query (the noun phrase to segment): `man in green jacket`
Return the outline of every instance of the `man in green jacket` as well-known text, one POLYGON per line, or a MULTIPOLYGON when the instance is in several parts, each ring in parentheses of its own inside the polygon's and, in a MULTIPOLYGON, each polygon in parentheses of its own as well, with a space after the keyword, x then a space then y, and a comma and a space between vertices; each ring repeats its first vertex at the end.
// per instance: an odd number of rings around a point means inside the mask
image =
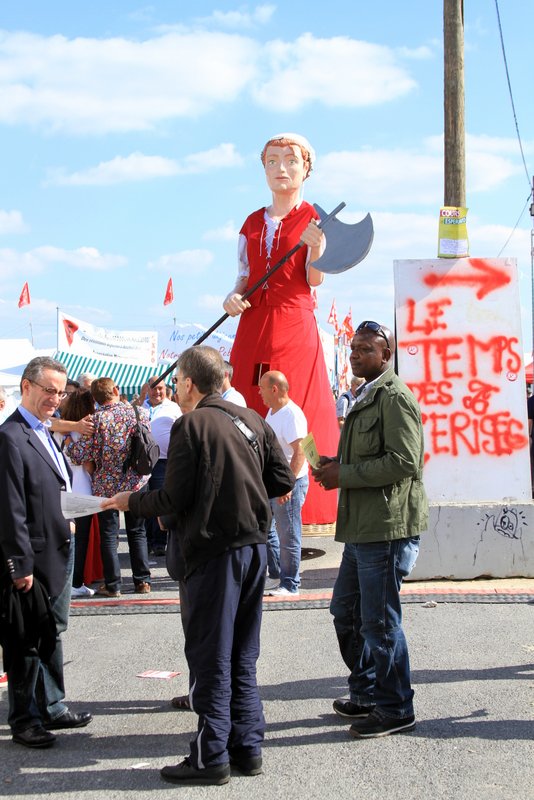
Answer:
POLYGON ((334 700, 335 713, 354 721, 349 732, 355 738, 372 738, 414 729, 415 723, 408 651, 403 629, 400 596, 401 583, 414 566, 419 548, 419 535, 428 525, 428 504, 422 481, 424 456, 423 431, 419 407, 413 395, 393 371, 394 337, 390 331, 376 322, 364 321, 357 329, 351 344, 351 366, 354 375, 365 379, 342 430, 337 458, 320 457, 320 467, 313 471, 314 478, 328 490, 340 489, 335 540, 345 542, 343 555, 330 606, 342 656, 351 673, 349 678, 350 700, 334 700))

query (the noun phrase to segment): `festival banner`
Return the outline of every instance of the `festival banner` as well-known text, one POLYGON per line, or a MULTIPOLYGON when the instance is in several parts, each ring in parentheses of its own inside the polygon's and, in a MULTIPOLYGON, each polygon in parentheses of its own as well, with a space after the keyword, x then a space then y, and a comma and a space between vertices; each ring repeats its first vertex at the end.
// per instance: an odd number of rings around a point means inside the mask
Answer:
POLYGON ((109 358, 132 364, 153 365, 158 364, 158 337, 156 331, 119 331, 98 327, 70 315, 58 312, 57 350, 82 355, 91 355, 102 358, 109 358))

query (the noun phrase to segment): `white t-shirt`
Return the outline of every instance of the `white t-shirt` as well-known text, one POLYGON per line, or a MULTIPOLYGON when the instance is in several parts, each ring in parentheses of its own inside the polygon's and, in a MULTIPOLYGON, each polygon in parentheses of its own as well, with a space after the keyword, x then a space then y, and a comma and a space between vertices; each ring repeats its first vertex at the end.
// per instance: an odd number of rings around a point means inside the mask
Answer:
POLYGON ((166 459, 170 437, 170 432, 173 424, 182 414, 178 404, 166 398, 160 404, 155 406, 147 405, 147 410, 150 416, 150 424, 151 432, 160 449, 160 459, 166 459))
MULTIPOLYGON (((308 432, 307 427, 307 420, 302 410, 290 399, 286 405, 274 413, 269 409, 266 417, 266 421, 272 428, 276 434, 277 438, 288 461, 289 464, 293 456, 293 451, 291 443, 306 436, 308 432)), ((306 476, 308 473, 308 468, 307 461, 305 459, 296 479, 306 476)))

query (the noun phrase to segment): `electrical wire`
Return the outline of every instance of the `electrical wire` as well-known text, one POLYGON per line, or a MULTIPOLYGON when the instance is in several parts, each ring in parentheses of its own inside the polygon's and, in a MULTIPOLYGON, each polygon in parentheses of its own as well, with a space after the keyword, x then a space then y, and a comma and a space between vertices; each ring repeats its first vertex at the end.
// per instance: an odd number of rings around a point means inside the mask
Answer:
POLYGON ((520 214, 508 238, 503 246, 496 257, 499 258, 507 246, 515 232, 528 205, 531 200, 532 196, 530 192, 526 199, 526 201, 520 214))
POLYGON ((495 4, 497 16, 500 38, 503 57, 508 87, 517 135, 519 146, 528 184, 530 190, 530 174, 528 170, 525 158, 518 124, 514 101, 512 91, 507 61, 500 16, 498 0, 495 0, 495 4))

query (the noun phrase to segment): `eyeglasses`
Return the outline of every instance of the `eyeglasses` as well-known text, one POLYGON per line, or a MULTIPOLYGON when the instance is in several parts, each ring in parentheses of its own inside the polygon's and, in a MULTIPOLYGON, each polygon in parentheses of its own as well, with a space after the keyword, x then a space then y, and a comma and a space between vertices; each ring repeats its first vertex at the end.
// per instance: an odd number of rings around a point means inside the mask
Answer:
POLYGON ((54 396, 57 395, 59 399, 64 399, 69 394, 65 391, 59 391, 54 388, 50 387, 46 387, 33 380, 28 379, 29 382, 39 387, 43 391, 50 396, 54 396))
POLYGON ((358 333, 363 330, 366 329, 372 330, 375 333, 383 337, 387 344, 388 348, 390 347, 390 343, 387 335, 379 324, 373 321, 364 321, 358 325, 355 332, 358 333))
POLYGON ((174 376, 171 380, 172 384, 175 385, 179 382, 181 381, 182 382, 186 380, 186 378, 182 375, 178 376, 174 376))

